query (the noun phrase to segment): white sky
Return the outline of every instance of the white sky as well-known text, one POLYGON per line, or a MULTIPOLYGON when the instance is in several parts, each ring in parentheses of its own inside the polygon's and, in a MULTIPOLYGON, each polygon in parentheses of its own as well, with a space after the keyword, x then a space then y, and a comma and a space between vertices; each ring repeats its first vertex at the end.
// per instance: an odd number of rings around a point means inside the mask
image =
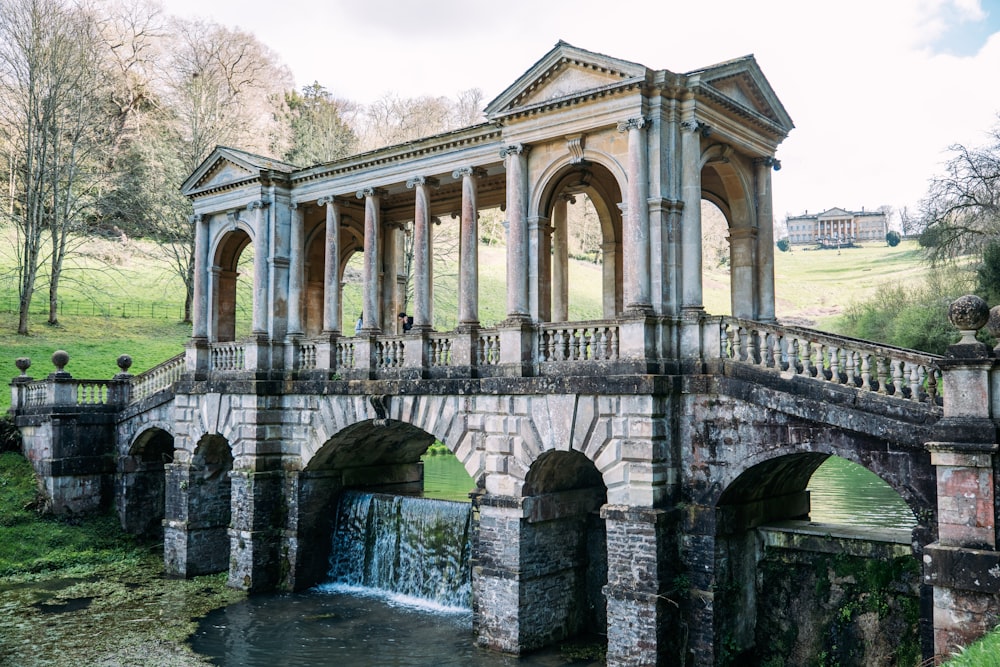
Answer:
POLYGON ((367 103, 390 91, 404 96, 453 95, 469 88, 480 87, 489 102, 562 39, 578 47, 662 69, 682 72, 752 53, 797 126, 777 151, 783 168, 774 175, 774 218, 837 206, 847 209, 916 206, 932 176, 941 172, 949 144, 983 145, 1000 112, 1000 0, 670 0, 613 2, 593 0, 326 0, 162 0, 167 13, 190 18, 199 17, 251 31, 282 58, 300 87, 317 81, 336 96, 367 103))

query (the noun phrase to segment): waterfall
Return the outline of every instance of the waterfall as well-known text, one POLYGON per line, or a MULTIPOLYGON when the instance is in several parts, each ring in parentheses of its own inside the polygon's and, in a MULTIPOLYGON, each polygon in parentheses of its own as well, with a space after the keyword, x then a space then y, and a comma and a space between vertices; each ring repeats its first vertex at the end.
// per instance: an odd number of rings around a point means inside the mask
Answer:
POLYGON ((388 593, 422 599, 443 606, 468 609, 471 605, 470 551, 471 504, 465 503, 349 491, 341 494, 335 522, 329 575, 332 582, 381 590, 388 593))

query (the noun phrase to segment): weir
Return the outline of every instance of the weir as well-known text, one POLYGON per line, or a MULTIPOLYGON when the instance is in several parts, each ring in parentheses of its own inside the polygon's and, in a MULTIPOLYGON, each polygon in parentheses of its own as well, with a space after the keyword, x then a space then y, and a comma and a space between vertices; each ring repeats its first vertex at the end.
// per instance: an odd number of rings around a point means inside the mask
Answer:
POLYGON ((333 536, 330 575, 331 582, 374 589, 387 593, 421 599, 441 606, 471 609, 471 546, 472 504, 402 496, 348 491, 340 495, 333 536))

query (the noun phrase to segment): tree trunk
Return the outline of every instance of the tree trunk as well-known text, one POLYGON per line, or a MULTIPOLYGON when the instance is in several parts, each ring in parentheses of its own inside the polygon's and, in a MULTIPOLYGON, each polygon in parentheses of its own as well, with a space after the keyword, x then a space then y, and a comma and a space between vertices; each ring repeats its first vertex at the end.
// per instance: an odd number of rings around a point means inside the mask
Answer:
POLYGON ((58 291, 61 269, 56 270, 54 266, 49 286, 49 304, 48 325, 58 325, 58 291))

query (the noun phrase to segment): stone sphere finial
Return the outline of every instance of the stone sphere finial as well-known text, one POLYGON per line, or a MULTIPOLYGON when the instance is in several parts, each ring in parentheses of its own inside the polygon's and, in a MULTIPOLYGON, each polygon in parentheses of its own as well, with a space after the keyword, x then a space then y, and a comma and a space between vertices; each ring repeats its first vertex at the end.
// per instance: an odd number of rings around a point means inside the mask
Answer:
POLYGON ((988 304, 981 298, 975 295, 967 295, 960 297, 950 304, 948 311, 949 320, 960 332, 962 336, 959 345, 978 344, 975 338, 976 332, 986 324, 990 317, 990 310, 988 304))
POLYGON ((990 308, 989 315, 987 324, 987 328, 991 334, 997 341, 996 347, 994 348, 995 352, 1000 353, 1000 305, 990 308))
POLYGON ((65 367, 68 363, 70 359, 69 354, 63 350, 57 350, 52 355, 51 360, 58 373, 63 373, 65 367))
POLYGON ((31 361, 29 357, 20 357, 15 360, 15 365, 20 371, 22 376, 26 376, 27 371, 31 365, 31 361))
POLYGON ((133 362, 132 358, 126 354, 121 354, 117 359, 116 363, 120 370, 122 374, 127 374, 133 362))

